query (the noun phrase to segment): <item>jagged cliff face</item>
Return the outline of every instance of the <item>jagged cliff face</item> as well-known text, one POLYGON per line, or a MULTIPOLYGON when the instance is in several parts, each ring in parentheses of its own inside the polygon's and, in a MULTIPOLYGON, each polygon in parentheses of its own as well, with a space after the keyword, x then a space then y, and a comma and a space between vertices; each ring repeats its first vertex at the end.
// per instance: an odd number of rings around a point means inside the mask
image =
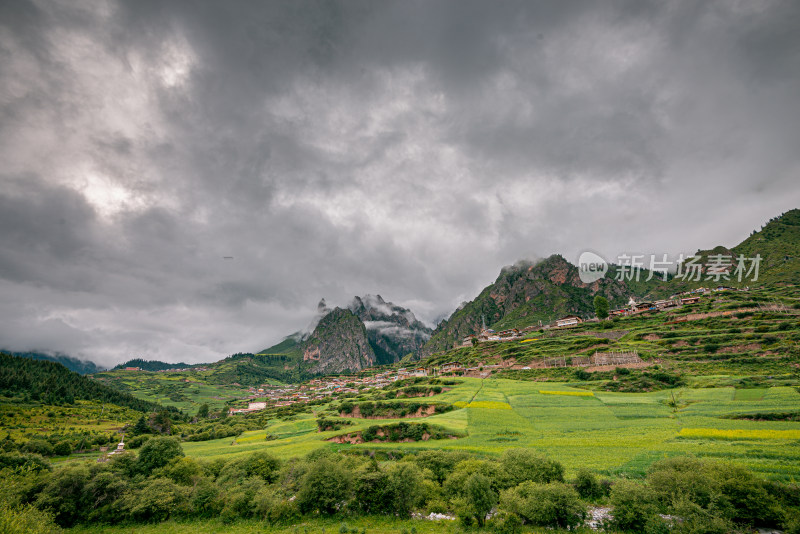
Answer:
POLYGON ((376 356, 376 363, 385 364, 397 362, 405 355, 416 351, 422 347, 430 337, 432 330, 416 318, 410 310, 386 301, 379 295, 367 295, 363 297, 355 297, 348 308, 365 324, 369 342, 376 356))
POLYGON ((376 359, 367 337, 367 331, 364 325, 357 316, 347 309, 336 308, 321 319, 312 333, 301 345, 304 361, 312 363, 311 373, 321 374, 338 373, 346 371, 356 371, 375 364, 376 359))
POLYGON ((566 315, 573 314, 585 316, 593 313, 593 297, 599 294, 607 298, 613 306, 622 306, 634 291, 625 283, 607 277, 590 284, 583 283, 580 279, 578 269, 559 255, 554 255, 538 263, 522 262, 510 267, 504 268, 495 282, 483 290, 477 298, 463 305, 437 327, 430 340, 418 353, 422 358, 434 352, 451 348, 466 336, 480 331, 484 316, 487 325, 495 329, 517 328, 549 322, 566 315))

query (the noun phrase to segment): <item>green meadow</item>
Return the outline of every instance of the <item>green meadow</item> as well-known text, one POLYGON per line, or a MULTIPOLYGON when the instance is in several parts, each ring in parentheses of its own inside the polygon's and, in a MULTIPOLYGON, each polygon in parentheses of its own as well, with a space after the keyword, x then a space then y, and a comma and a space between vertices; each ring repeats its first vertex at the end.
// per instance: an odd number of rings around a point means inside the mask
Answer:
POLYGON ((226 384, 210 384, 205 381, 205 373, 201 371, 171 372, 160 372, 116 370, 92 375, 98 380, 118 390, 126 392, 138 398, 166 406, 173 406, 187 413, 194 414, 202 404, 208 404, 212 410, 224 409, 226 401, 240 399, 249 394, 248 388, 226 384))
POLYGON ((0 404, 0 426, 3 432, 0 436, 19 440, 34 437, 45 438, 52 434, 85 433, 93 433, 114 434, 126 424, 137 419, 141 414, 131 409, 97 401, 77 401, 71 405, 53 406, 36 403, 10 402, 4 399, 0 404))
POLYGON ((376 424, 392 424, 401 419, 351 419, 352 424, 337 431, 317 432, 316 416, 331 416, 322 405, 317 413, 296 415, 293 420, 271 420, 265 429, 243 433, 240 437, 182 444, 187 455, 206 458, 229 457, 265 450, 282 459, 303 455, 316 449, 410 451, 429 449, 465 450, 488 456, 496 456, 506 449, 522 447, 534 449, 563 463, 570 473, 583 466, 610 476, 641 476, 651 463, 662 458, 689 453, 701 457, 729 460, 747 467, 767 478, 800 481, 800 421, 756 421, 729 418, 741 414, 792 411, 800 404, 800 394, 794 387, 778 387, 744 390, 728 387, 701 389, 688 388, 642 393, 589 392, 566 383, 463 378, 456 387, 428 399, 433 402, 446 402, 462 408, 424 418, 401 420, 410 422, 423 420, 467 436, 463 438, 402 443, 337 444, 326 440, 336 435, 355 432, 376 424))

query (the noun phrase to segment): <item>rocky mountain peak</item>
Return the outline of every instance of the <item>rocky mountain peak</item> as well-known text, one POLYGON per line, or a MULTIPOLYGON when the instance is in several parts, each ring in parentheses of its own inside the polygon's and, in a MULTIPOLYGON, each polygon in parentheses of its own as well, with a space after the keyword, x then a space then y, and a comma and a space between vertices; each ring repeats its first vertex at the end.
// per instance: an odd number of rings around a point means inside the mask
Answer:
POLYGON ((365 326, 350 310, 336 307, 320 319, 313 332, 302 344, 303 361, 314 362, 311 372, 320 374, 359 370, 374 364, 376 360, 374 352, 369 343, 365 326))
POLYGON ((387 301, 380 295, 355 296, 348 307, 365 325, 370 343, 376 355, 378 363, 392 363, 397 361, 407 354, 418 350, 428 339, 432 331, 429 327, 417 319, 411 310, 387 301))

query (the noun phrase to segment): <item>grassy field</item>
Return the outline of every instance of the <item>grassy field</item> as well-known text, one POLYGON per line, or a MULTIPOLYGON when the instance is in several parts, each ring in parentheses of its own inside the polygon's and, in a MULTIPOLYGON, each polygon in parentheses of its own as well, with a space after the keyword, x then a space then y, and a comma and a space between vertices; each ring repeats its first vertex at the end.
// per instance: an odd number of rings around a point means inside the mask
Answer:
POLYGON ((317 432, 316 414, 302 414, 289 421, 274 420, 263 430, 246 432, 241 437, 183 444, 187 455, 207 458, 235 456, 264 449, 283 459, 302 455, 318 448, 405 451, 425 449, 461 449, 487 455, 498 455, 508 448, 523 447, 532 448, 563 463, 570 473, 583 466, 610 476, 640 476, 654 460, 673 455, 686 454, 730 460, 748 467, 768 478, 800 481, 800 422, 739 420, 721 417, 740 414, 791 411, 800 404, 800 393, 793 387, 760 388, 760 394, 740 394, 732 387, 705 389, 686 388, 645 393, 617 393, 596 391, 593 395, 565 383, 464 378, 459 385, 430 399, 463 407, 449 412, 428 417, 423 420, 468 435, 460 439, 398 443, 335 444, 326 440, 334 435, 353 432, 378 423, 387 424, 400 421, 393 419, 372 420, 352 419, 354 424, 337 431, 317 432))
POLYGON ((157 372, 117 370, 92 375, 97 379, 117 389, 131 394, 139 398, 167 406, 174 406, 186 413, 194 414, 201 404, 207 403, 212 410, 218 410, 224 407, 227 400, 239 399, 249 394, 248 388, 231 385, 211 384, 206 382, 203 371, 169 372, 157 372))
POLYGON ((135 422, 142 414, 130 409, 100 402, 76 401, 74 405, 56 406, 4 402, 0 401, 0 425, 3 431, 0 435, 4 438, 8 435, 16 440, 34 437, 45 437, 55 433, 113 434, 125 424, 135 422))

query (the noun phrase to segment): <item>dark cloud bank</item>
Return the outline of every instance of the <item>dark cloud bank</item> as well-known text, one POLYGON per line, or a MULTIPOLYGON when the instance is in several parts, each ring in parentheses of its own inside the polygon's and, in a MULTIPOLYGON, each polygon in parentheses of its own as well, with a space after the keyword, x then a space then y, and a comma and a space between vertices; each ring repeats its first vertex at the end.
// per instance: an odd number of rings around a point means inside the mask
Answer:
POLYGON ((107 364, 133 357, 206 362, 237 351, 256 350, 309 323, 320 296, 342 306, 355 294, 378 293, 432 322, 493 280, 502 265, 559 252, 572 260, 586 247, 612 256, 623 251, 676 253, 719 244, 734 245, 771 216, 800 205, 800 5, 796 2, 373 2, 105 2, 11 2, 0 3, 0 344, 8 349, 60 351, 107 364))

